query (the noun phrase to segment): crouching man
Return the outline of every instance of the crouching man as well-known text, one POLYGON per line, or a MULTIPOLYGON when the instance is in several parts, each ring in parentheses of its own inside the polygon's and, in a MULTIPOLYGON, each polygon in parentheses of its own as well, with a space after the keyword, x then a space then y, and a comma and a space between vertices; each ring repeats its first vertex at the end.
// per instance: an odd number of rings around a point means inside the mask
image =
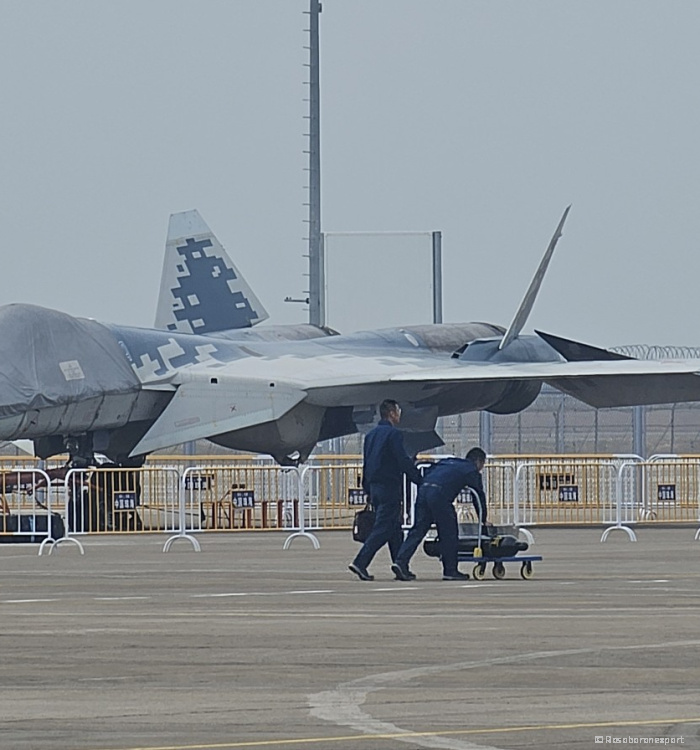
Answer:
POLYGON ((409 569, 410 559, 434 522, 437 528, 443 568, 443 580, 452 581, 469 580, 469 575, 458 570, 458 521, 453 502, 461 490, 467 487, 475 491, 478 497, 473 500, 483 526, 487 521, 487 507, 481 472, 485 466, 486 454, 481 448, 473 447, 464 459, 446 458, 429 467, 424 473, 423 481, 418 490, 414 511, 414 523, 402 544, 391 568, 397 578, 404 581, 414 580, 415 576, 409 569))

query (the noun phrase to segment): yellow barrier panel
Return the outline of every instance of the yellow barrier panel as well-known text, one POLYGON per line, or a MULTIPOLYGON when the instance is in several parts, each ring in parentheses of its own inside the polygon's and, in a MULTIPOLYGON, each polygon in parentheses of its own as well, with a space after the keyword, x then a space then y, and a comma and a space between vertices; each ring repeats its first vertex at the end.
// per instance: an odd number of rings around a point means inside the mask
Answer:
POLYGON ((63 535, 62 522, 57 512, 51 485, 51 477, 45 472, 37 468, 19 466, 13 470, 9 468, 1 468, 0 473, 0 540, 5 541, 10 537, 14 537, 19 541, 37 542, 41 540, 40 555, 46 543, 52 543, 58 537, 63 535))
MULTIPOLYGON (((191 530, 212 531, 234 531, 262 529, 295 529, 299 527, 298 477, 295 470, 273 465, 235 463, 231 466, 200 465, 187 467, 183 478, 186 514, 189 519, 194 519, 199 513, 199 523, 194 521, 187 527, 191 530)), ((305 516, 307 528, 350 528, 357 506, 363 507, 365 502, 361 487, 361 464, 337 464, 330 462, 323 466, 309 466, 306 479, 305 516)))
MULTIPOLYGON (((295 470, 276 465, 269 457, 231 456, 164 456, 151 458, 142 469, 98 468, 66 472, 60 468, 46 470, 50 480, 52 510, 63 515, 69 534, 181 531, 179 498, 181 477, 185 511, 183 528, 190 531, 296 530, 300 524, 300 502, 304 503, 305 525, 310 529, 350 529, 356 511, 366 503, 362 487, 362 458, 358 456, 315 456, 305 471, 303 499, 299 497, 299 478, 295 470)), ((635 456, 547 456, 531 457, 490 457, 483 472, 491 522, 497 525, 536 526, 569 525, 695 523, 700 517, 700 456, 657 457, 645 463, 635 456)), ((0 460, 0 511, 3 516, 29 513, 48 490, 32 474, 38 462, 30 457, 9 457, 7 462, 0 460)), ((410 484, 405 497, 405 523, 410 526, 415 488, 410 484)), ((459 519, 467 522, 471 504, 458 504, 459 519)), ((442 459, 442 455, 419 457, 423 462, 442 459)))
POLYGON ((332 461, 310 467, 309 477, 310 487, 309 497, 312 519, 317 528, 351 528, 355 513, 366 505, 366 500, 362 487, 362 463, 355 458, 354 462, 345 463, 332 461))
POLYGON ((617 466, 613 460, 584 460, 566 459, 556 460, 553 456, 546 459, 521 463, 517 467, 516 488, 517 498, 514 510, 514 522, 518 525, 551 525, 600 524, 613 517, 616 508, 617 494, 617 466))
POLYGON ((172 469, 144 467, 138 469, 110 468, 70 470, 64 481, 63 506, 68 534, 87 534, 166 531, 178 531, 179 485, 179 473, 172 469))
POLYGON ((495 459, 489 459, 484 468, 483 473, 484 485, 487 499, 488 515, 489 521, 496 525, 512 525, 516 522, 514 517, 515 495, 515 479, 517 467, 515 463, 501 460, 500 457, 495 459))
POLYGON ((13 470, 26 470, 30 471, 37 468, 37 459, 32 456, 15 456, 7 455, 5 456, 0 456, 0 472, 7 472, 13 470))
POLYGON ((700 521, 700 459, 685 457, 676 459, 651 461, 644 464, 643 494, 641 499, 640 516, 642 520, 658 523, 686 523, 700 521))
POLYGON ((232 531, 297 528, 299 524, 298 478, 295 470, 274 465, 236 464, 231 466, 191 465, 185 470, 183 477, 186 515, 188 520, 187 529, 197 531, 232 531))
POLYGON ((9 464, 0 468, 0 511, 3 516, 15 515, 34 508, 37 492, 40 487, 46 489, 46 479, 44 475, 37 472, 32 465, 21 465, 13 470, 9 464))

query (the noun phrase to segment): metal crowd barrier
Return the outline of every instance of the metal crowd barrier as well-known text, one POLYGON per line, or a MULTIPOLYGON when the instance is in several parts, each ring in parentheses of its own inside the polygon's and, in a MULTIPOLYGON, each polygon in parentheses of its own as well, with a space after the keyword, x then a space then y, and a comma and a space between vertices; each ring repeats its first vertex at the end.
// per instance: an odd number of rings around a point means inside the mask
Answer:
POLYGON ((6 456, 0 456, 0 473, 10 473, 16 471, 30 471, 38 468, 37 465, 37 459, 29 455, 21 456, 8 455, 6 456))
POLYGON ((65 538, 56 542, 57 547, 65 541, 74 541, 83 552, 82 546, 76 537, 87 535, 149 533, 156 531, 177 532, 182 524, 179 514, 180 501, 179 494, 180 476, 176 469, 146 466, 141 468, 111 468, 72 469, 67 472, 63 484, 63 510, 65 521, 65 538))
POLYGON ((612 461, 581 461, 568 459, 557 462, 551 460, 522 462, 516 468, 516 487, 513 511, 513 524, 517 526, 538 526, 590 524, 606 523, 614 514, 617 498, 617 468, 612 461))
POLYGON ((489 520, 496 525, 518 525, 515 513, 516 505, 516 464, 496 458, 487 462, 483 471, 483 478, 487 499, 489 520))
POLYGON ((59 504, 55 500, 55 490, 48 474, 42 469, 21 467, 17 468, 0 468, 0 537, 11 537, 18 541, 34 542, 41 539, 38 555, 42 554, 47 545, 50 551, 64 533, 64 524, 59 504))
POLYGON ((186 525, 187 530, 196 532, 213 531, 234 532, 238 531, 292 529, 297 527, 299 522, 299 496, 297 470, 262 464, 187 466, 182 475, 182 480, 186 525))
MULTIPOLYGON (((613 530, 623 530, 633 542, 637 536, 631 527, 639 523, 668 524, 700 523, 700 457, 678 457, 656 456, 646 461, 637 456, 612 456, 607 458, 565 459, 551 457, 521 463, 517 470, 514 516, 515 526, 570 525, 606 525, 601 538, 603 543, 613 530)), ((700 539, 700 527, 694 537, 700 539)))
POLYGON ((309 466, 309 505, 312 510, 313 523, 316 528, 333 529, 349 529, 352 525, 355 512, 366 504, 362 487, 362 462, 355 457, 353 461, 315 463, 309 466))
POLYGON ((640 520, 658 523, 684 523, 700 521, 700 459, 680 457, 675 458, 657 457, 643 464, 643 471, 640 481, 641 496, 639 506, 640 520))
MULTIPOLYGON (((355 512, 367 502, 361 486, 363 460, 358 456, 316 457, 302 468, 286 468, 275 465, 269 457, 196 457, 153 458, 141 469, 99 468, 69 471, 60 483, 50 479, 57 472, 37 470, 25 459, 12 468, 0 461, 0 536, 38 536, 41 524, 49 523, 44 532, 50 550, 67 540, 83 548, 78 540, 86 535, 163 532, 171 534, 166 550, 175 539, 188 538, 196 549, 199 545, 193 534, 252 531, 287 531, 286 546, 299 535, 317 544, 314 529, 351 529, 355 512), (65 538, 54 539, 56 513, 65 527, 65 538)), ((601 541, 618 528, 636 540, 632 527, 638 524, 700 523, 700 456, 656 456, 645 462, 637 456, 595 456, 490 457, 483 472, 491 522, 497 525, 514 526, 530 536, 533 528, 572 525, 605 526, 601 541)), ((406 483, 404 525, 412 524, 415 487, 406 483)), ((458 517, 466 520, 470 504, 457 502, 458 517)), ((443 456, 420 456, 424 465, 443 456)))
MULTIPOLYGON (((683 464, 700 465, 700 455, 656 455, 649 459, 649 463, 672 462, 676 465, 683 464)), ((692 483, 688 482, 681 490, 685 490, 685 494, 681 494, 681 507, 692 507, 692 501, 693 491, 698 487, 696 479, 692 483)), ((672 500, 676 505, 676 488, 662 487, 657 485, 657 500, 666 501, 672 500), (673 497, 669 497, 672 493, 673 497)), ((697 515, 695 520, 699 525, 695 535, 695 540, 700 539, 700 489, 695 492, 697 499, 697 515)), ((650 508, 653 520, 658 520, 659 516, 658 512, 650 508)))

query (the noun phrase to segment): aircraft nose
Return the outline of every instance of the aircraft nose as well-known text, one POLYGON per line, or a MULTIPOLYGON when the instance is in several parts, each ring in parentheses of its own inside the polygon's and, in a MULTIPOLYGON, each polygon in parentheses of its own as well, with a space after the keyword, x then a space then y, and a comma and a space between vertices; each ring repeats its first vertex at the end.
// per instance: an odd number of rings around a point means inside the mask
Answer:
POLYGON ((61 420, 78 403, 93 400, 97 409, 104 394, 135 394, 140 388, 140 383, 114 337, 106 327, 94 321, 73 317, 67 314, 32 305, 12 304, 0 308, 0 438, 33 437, 39 434, 54 434, 61 426, 61 420))

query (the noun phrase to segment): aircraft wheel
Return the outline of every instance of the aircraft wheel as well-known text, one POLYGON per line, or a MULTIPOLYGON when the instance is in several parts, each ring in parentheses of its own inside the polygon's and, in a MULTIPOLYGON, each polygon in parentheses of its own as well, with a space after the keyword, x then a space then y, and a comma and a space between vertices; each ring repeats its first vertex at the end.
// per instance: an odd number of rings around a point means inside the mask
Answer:
POLYGON ((520 574, 522 578, 527 580, 531 579, 534 575, 533 568, 531 561, 528 561, 521 564, 520 574))
POLYGON ((484 564, 476 564, 473 569, 472 574, 472 578, 479 581, 484 580, 486 568, 484 564))
POLYGON ((505 566, 502 562, 494 562, 492 572, 494 578, 501 580, 505 577, 506 573, 505 566))

